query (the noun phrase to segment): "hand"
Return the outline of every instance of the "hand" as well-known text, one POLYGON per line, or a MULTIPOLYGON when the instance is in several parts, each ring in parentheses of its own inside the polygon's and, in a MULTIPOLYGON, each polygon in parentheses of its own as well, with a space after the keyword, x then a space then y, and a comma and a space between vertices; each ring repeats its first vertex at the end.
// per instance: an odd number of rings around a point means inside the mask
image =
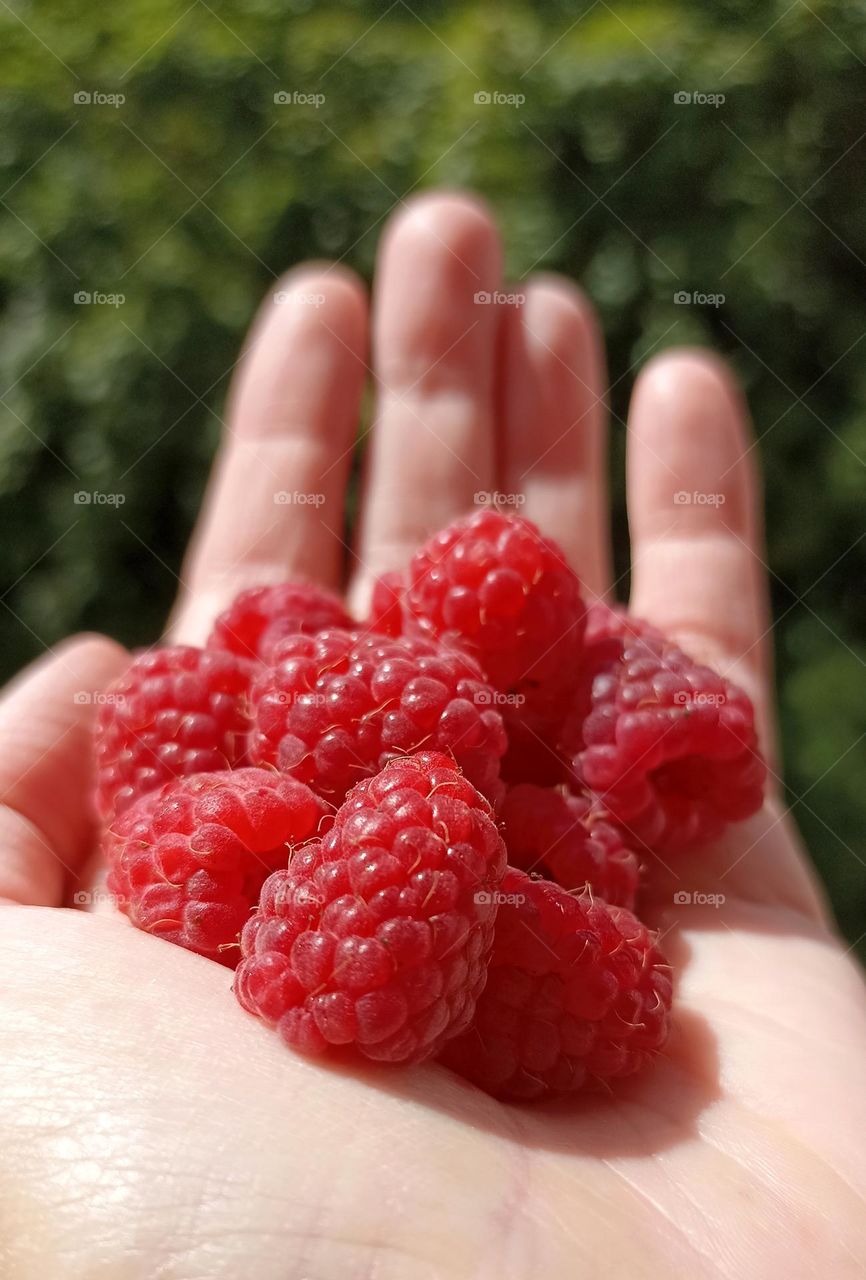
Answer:
MULTIPOLYGON (((36 1277, 418 1278, 733 1277, 857 1277, 865 1251, 866 1005, 860 974, 833 934, 796 835, 773 795, 762 813, 677 870, 652 869, 652 912, 678 977, 676 1031, 656 1069, 605 1097, 531 1107, 503 1107, 434 1065, 405 1071, 336 1069, 297 1058, 235 1004, 225 969, 137 932, 115 913, 57 910, 82 880, 93 835, 86 818, 87 735, 94 708, 73 695, 102 688, 125 660, 111 642, 87 637, 68 643, 8 691, 0 719, 3 792, 0 895, 28 905, 2 908, 0 1203, 5 1204, 2 1244, 9 1280, 36 1277), (677 904, 681 892, 723 895, 717 905, 677 904)), ((472 505, 475 492, 501 490, 564 545, 593 596, 611 590, 607 529, 603 352, 587 302, 566 280, 531 277, 523 305, 479 305, 474 295, 502 289, 498 235, 483 207, 459 195, 418 198, 395 215, 383 238, 372 314, 377 406, 349 587, 356 608, 366 600, 373 575, 402 563, 422 537, 472 505)), ((367 362, 367 305, 361 284, 343 268, 307 265, 280 284, 292 301, 264 304, 239 370, 222 451, 182 582, 172 636, 200 643, 216 613, 242 585, 302 574, 335 586, 342 578, 344 497, 367 362), (276 491, 317 499, 275 504, 276 491)), ((677 352, 653 360, 638 378, 629 421, 628 496, 633 556, 633 607, 748 687, 771 745, 767 610, 754 461, 742 402, 723 367, 698 352, 677 352), (678 492, 722 495, 715 504, 676 502, 678 492)))

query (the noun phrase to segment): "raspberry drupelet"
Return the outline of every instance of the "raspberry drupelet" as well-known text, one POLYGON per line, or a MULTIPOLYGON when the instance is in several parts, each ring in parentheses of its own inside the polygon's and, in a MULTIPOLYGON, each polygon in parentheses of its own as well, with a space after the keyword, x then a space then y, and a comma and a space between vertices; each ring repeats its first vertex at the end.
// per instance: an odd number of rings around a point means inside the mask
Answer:
POLYGON ((314 636, 290 636, 275 648, 272 664, 254 682, 251 696, 254 725, 249 744, 253 763, 269 763, 309 784, 332 803, 339 804, 353 784, 376 773, 388 760, 423 748, 452 754, 471 782, 495 804, 500 794, 499 761, 507 746, 503 722, 493 703, 493 693, 472 658, 419 636, 395 638, 378 634, 330 630, 314 636))
POLYGON ((96 804, 100 817, 108 823, 138 798, 173 777, 234 767, 244 763, 248 725, 248 694, 255 666, 230 653, 207 651, 184 645, 149 650, 136 656, 126 671, 110 686, 99 709, 95 733, 96 773, 96 804))
POLYGON ((501 817, 509 864, 544 876, 568 890, 582 890, 586 887, 610 904, 633 909, 639 882, 639 864, 635 854, 628 846, 621 830, 614 824, 596 799, 588 793, 572 795, 563 788, 540 787, 530 784, 518 784, 508 789, 501 811, 501 817))
POLYGON ((355 786, 325 836, 297 851, 287 869, 271 876, 263 888, 259 909, 244 928, 235 991, 242 1006, 275 1026, 289 1046, 310 1055, 344 1045, 365 1057, 389 1063, 417 1062, 435 1054, 445 1041, 468 1026, 485 979, 497 907, 495 894, 505 870, 505 849, 488 805, 448 758, 432 752, 392 761, 378 775, 355 786))
POLYGON ((647 929, 626 909, 610 906, 588 894, 576 897, 549 881, 532 879, 521 870, 509 868, 503 881, 487 984, 478 1002, 472 1028, 445 1046, 439 1061, 500 1099, 527 1100, 588 1090, 643 1069, 662 1048, 668 1033, 672 991, 669 968, 647 929))
POLYGON ((314 634, 328 628, 351 628, 353 624, 338 596, 323 588, 308 583, 292 581, 276 585, 255 587, 242 591, 227 609, 218 616, 207 643, 208 648, 226 650, 246 658, 267 661, 275 645, 288 635, 299 633, 314 634))
POLYGON ((118 906, 138 928, 234 968, 240 956, 236 941, 269 873, 287 864, 291 846, 315 836, 327 813, 324 804, 306 785, 264 769, 242 768, 173 780, 127 809, 105 833, 103 846, 108 866, 107 889, 117 896, 118 906))

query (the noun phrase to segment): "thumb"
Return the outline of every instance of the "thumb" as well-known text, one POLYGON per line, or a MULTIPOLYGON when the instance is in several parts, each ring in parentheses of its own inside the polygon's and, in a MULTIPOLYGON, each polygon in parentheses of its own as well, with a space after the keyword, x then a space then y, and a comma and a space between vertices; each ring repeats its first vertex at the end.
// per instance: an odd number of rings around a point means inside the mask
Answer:
POLYGON ((91 805, 93 757, 91 735, 97 709, 97 695, 121 671, 129 658, 124 648, 98 635, 80 635, 66 641, 23 671, 0 696, 0 899, 30 905, 57 905, 62 901, 65 882, 75 878, 95 835, 91 805))

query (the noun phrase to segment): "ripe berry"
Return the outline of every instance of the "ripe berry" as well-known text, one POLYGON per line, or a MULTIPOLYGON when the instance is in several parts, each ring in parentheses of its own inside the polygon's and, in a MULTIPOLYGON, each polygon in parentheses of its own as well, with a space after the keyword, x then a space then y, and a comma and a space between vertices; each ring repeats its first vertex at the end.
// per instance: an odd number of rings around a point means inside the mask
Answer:
POLYGON ((577 578, 554 543, 542 537, 535 525, 519 517, 486 509, 452 523, 417 552, 410 563, 404 607, 408 619, 425 633, 454 640, 475 654, 489 681, 502 693, 531 694, 546 686, 561 687, 566 675, 565 666, 575 660, 583 635, 585 609, 577 578))
POLYGON ((282 584, 257 587, 242 591, 217 619, 207 643, 209 648, 226 650, 250 659, 267 660, 275 645, 289 634, 300 633, 314 634, 328 628, 353 626, 352 622, 338 597, 325 589, 306 583, 290 581, 282 584))
POLYGON ((578 669, 585 613, 578 580, 557 545, 541 536, 535 525, 519 517, 487 509, 455 522, 431 539, 411 560, 403 602, 404 631, 419 630, 472 653, 498 694, 497 704, 508 729, 511 749, 503 770, 509 781, 558 781, 547 766, 540 773, 535 766, 550 754, 556 764, 555 744, 578 669))
POLYGON ((592 621, 585 665, 585 685, 562 736, 577 784, 597 792, 604 806, 637 842, 661 853, 674 853, 714 839, 728 823, 748 817, 761 807, 766 770, 758 749, 752 704, 744 692, 723 677, 695 662, 653 628, 609 610, 592 621))
POLYGON ((610 904, 633 909, 638 886, 639 870, 637 858, 625 842, 622 832, 610 819, 596 799, 588 794, 570 795, 563 789, 521 784, 508 788, 501 812, 504 836, 510 864, 545 876, 567 890, 581 891, 586 887, 610 904))
POLYGON ((95 737, 97 775, 96 802, 100 816, 108 823, 141 795, 158 787, 172 777, 234 767, 244 762, 248 727, 248 694, 253 665, 231 654, 178 646, 150 650, 137 655, 125 673, 109 687, 98 713, 95 737))
POLYGON ((448 758, 432 752, 396 760, 352 790, 325 837, 297 851, 287 869, 273 874, 263 888, 259 910, 244 927, 235 991, 242 1006, 275 1026, 288 1045, 307 1054, 337 1046, 353 1046, 362 1056, 386 1062, 416 1062, 435 1054, 447 1038, 467 1028, 484 982, 496 911, 494 897, 505 868, 505 850, 487 804, 448 758))
POLYGON ((242 768, 173 780, 127 809, 105 833, 104 848, 109 869, 108 890, 117 896, 119 906, 138 928, 234 968, 239 956, 237 946, 233 947, 268 874, 288 862, 291 845, 314 836, 325 814, 325 805, 307 786, 264 769, 242 768))
POLYGON ((473 660, 462 653, 447 650, 422 637, 392 638, 377 634, 329 630, 314 636, 295 635, 281 642, 273 653, 273 665, 263 671, 252 687, 253 731, 249 742, 252 761, 268 763, 306 782, 331 802, 339 804, 353 784, 378 772, 389 759, 424 748, 451 753, 473 784, 494 801, 500 792, 499 761, 506 744, 501 717, 493 706, 493 694, 473 660))
POLYGON ((509 868, 503 881, 487 984, 478 1002, 472 1028, 446 1046, 439 1060, 493 1095, 505 1099, 531 1099, 578 1092, 643 1069, 662 1048, 668 1032, 672 990, 669 969, 649 932, 631 913, 585 894, 577 898, 549 881, 533 880, 522 871, 509 868))

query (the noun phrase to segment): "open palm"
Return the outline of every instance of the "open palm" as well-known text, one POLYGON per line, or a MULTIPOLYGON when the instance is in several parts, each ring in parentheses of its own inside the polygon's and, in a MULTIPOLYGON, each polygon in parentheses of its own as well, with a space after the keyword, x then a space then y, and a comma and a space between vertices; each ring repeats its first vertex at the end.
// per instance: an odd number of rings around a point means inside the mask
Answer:
MULTIPOLYGON (((862 1276, 866 1246, 866 1001, 859 973, 834 936, 794 832, 777 799, 699 858, 650 867, 647 908, 676 972, 677 1017, 669 1048, 654 1069, 603 1098, 529 1107, 503 1107, 439 1067, 349 1072, 296 1058, 233 1002, 225 969, 133 930, 102 898, 88 811, 90 700, 126 661, 112 642, 88 636, 68 642, 15 682, 0 709, 0 884, 4 981, 0 1022, 0 1248, 4 1277, 157 1277, 280 1280, 614 1277, 747 1277, 862 1276), (57 910, 78 895, 94 910, 57 910)), ((512 503, 564 545, 592 597, 609 593, 602 353, 587 301, 566 281, 535 276, 519 289, 503 286, 497 233, 485 210, 465 197, 437 194, 414 201, 394 216, 380 251, 373 324, 377 404, 349 592, 360 611, 376 574, 402 564, 420 540, 487 494, 512 503)), ((172 637, 200 643, 214 615, 242 586, 299 575, 337 586, 343 573, 344 497, 367 362, 367 305, 360 283, 344 269, 311 265, 290 274, 264 308, 242 360, 212 489, 182 580, 172 637)), ((765 588, 752 461, 743 406, 724 369, 704 355, 681 351, 653 360, 638 380, 629 421, 628 501, 632 540, 632 607, 748 688, 772 759, 765 588)))

